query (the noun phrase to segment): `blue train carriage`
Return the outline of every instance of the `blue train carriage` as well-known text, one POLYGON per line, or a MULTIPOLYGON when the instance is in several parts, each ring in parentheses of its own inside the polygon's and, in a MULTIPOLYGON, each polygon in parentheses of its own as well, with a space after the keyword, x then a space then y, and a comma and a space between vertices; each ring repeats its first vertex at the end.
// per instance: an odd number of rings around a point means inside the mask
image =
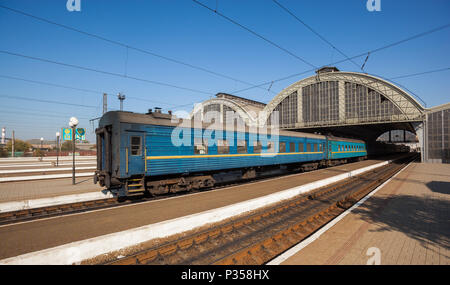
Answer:
POLYGON ((331 165, 343 163, 346 163, 348 160, 353 161, 359 161, 367 158, 367 151, 365 142, 361 140, 334 137, 328 136, 328 159, 332 162, 331 165))
MULTIPOLYGON (((314 169, 325 164, 335 155, 337 162, 347 155, 357 155, 350 152, 343 154, 328 151, 329 144, 332 150, 335 145, 343 143, 343 139, 335 138, 328 142, 327 137, 320 135, 283 131, 276 135, 252 133, 247 129, 242 131, 218 130, 211 130, 205 126, 195 129, 191 121, 186 121, 181 128, 178 123, 171 122, 171 115, 157 112, 142 114, 115 111, 106 113, 101 119, 97 131, 97 170, 93 181, 109 188, 117 188, 120 195, 129 196, 135 194, 141 194, 146 191, 154 195, 206 187, 231 179, 246 179, 255 177, 262 171, 267 171, 267 168, 280 168, 280 165, 301 165, 303 170, 314 169), (181 141, 173 141, 174 130, 180 133, 181 141)), ((354 144, 361 143, 347 141, 354 144)))

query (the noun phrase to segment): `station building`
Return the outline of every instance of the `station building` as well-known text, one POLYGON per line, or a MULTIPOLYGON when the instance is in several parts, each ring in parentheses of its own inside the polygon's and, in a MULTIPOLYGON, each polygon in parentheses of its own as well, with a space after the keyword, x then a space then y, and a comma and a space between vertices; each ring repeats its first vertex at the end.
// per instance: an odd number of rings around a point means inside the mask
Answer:
POLYGON ((288 130, 317 133, 356 138, 365 140, 369 146, 384 134, 393 130, 403 130, 415 135, 418 142, 422 161, 438 163, 450 163, 450 103, 431 108, 425 108, 410 94, 402 88, 384 79, 363 73, 339 71, 336 67, 325 67, 316 71, 315 75, 300 80, 285 88, 279 93, 267 104, 224 93, 219 93, 213 98, 196 105, 190 116, 196 115, 202 118, 209 110, 219 112, 222 121, 227 122, 231 110, 237 118, 249 126, 267 126, 276 121, 279 128, 288 130), (278 116, 274 121, 272 116, 278 116))

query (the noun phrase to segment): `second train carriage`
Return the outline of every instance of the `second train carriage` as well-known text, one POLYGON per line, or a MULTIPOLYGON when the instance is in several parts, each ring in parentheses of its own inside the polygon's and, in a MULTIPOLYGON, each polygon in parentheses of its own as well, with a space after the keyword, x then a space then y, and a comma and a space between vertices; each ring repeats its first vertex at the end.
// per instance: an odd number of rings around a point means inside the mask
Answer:
POLYGON ((367 153, 364 141, 289 131, 281 131, 276 135, 257 133, 247 128, 241 131, 231 130, 225 126, 225 129, 212 129, 204 125, 196 126, 193 121, 186 120, 180 127, 180 121, 172 122, 172 115, 156 112, 141 114, 129 112, 112 111, 105 114, 101 119, 97 131, 97 169, 93 180, 109 188, 117 188, 121 196, 129 196, 135 194, 141 194, 147 191, 154 195, 211 186, 232 174, 242 179, 256 177, 261 169, 284 166, 296 166, 305 170, 342 163, 349 159, 358 159, 365 158, 367 153))

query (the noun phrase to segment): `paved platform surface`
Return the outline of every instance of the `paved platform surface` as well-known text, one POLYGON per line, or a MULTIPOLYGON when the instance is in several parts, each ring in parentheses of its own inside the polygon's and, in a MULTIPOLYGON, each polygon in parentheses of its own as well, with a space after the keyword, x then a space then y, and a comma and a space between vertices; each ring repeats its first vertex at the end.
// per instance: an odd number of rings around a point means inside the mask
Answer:
MULTIPOLYGON (((0 259, 57 246, 64 244, 139 227, 185 216, 245 201, 337 175, 381 162, 381 160, 368 160, 315 171, 274 178, 269 180, 254 182, 242 185, 201 192, 191 195, 178 196, 131 205, 78 214, 28 222, 19 224, 0 226, 0 259)), ((54 188, 58 186, 51 184, 54 188)), ((89 181, 89 186, 93 182, 89 181)), ((61 184, 61 189, 65 188, 61 184)))
MULTIPOLYGON (((72 182, 71 178, 67 178, 29 181, 7 182, 0 183, 0 203, 5 202, 26 200, 31 199, 46 198, 64 195, 77 194, 99 191, 105 189, 93 183, 93 177, 81 177, 76 179, 76 185, 72 185, 72 182)), ((348 171, 357 169, 366 166, 378 163, 383 160, 376 160, 376 159, 343 165, 333 168, 316 171, 320 173, 322 172, 327 173, 324 178, 331 176, 331 174, 337 175, 341 171, 348 171)), ((77 173, 88 172, 92 172, 92 170, 88 170, 84 171, 77 171, 77 173)))
POLYGON ((28 200, 31 199, 46 198, 65 195, 86 193, 89 192, 95 192, 103 190, 105 188, 93 183, 93 177, 78 177, 76 180, 76 185, 72 185, 72 178, 50 179, 44 180, 9 182, 0 183, 0 203, 4 202, 28 200))
POLYGON ((413 163, 367 200, 313 242, 286 260, 281 264, 366 264, 378 257, 381 264, 450 264, 450 164, 441 164, 413 163), (379 249, 379 256, 373 253, 379 249))

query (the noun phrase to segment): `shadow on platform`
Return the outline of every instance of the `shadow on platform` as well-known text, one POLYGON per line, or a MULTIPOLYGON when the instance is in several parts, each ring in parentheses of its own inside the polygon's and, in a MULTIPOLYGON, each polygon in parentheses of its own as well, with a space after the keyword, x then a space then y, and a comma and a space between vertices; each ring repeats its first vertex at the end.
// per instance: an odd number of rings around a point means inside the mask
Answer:
POLYGON ((401 232, 425 245, 427 243, 435 243, 450 250, 450 229, 449 216, 450 202, 445 200, 430 198, 418 197, 407 195, 401 195, 387 198, 373 196, 357 208, 352 211, 356 214, 359 214, 363 220, 371 224, 377 225, 380 227, 374 231, 378 232, 389 231, 397 231, 401 232))
POLYGON ((433 181, 426 183, 426 185, 431 191, 443 194, 450 194, 450 182, 444 181, 433 181))

